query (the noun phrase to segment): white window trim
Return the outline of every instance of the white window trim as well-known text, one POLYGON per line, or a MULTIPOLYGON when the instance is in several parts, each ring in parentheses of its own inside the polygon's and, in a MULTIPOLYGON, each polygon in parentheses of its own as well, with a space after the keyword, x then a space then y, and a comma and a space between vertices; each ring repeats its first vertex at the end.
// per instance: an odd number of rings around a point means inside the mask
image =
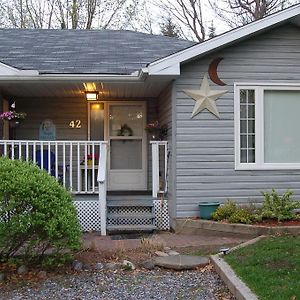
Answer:
POLYGON ((235 146, 235 170, 285 170, 300 169, 300 163, 264 163, 264 127, 262 126, 264 119, 264 98, 263 98, 265 90, 300 90, 300 84, 294 83, 255 83, 234 83, 234 124, 235 146), (240 89, 251 89, 255 90, 255 163, 240 163, 240 89), (261 126, 257 126, 258 123, 261 126))

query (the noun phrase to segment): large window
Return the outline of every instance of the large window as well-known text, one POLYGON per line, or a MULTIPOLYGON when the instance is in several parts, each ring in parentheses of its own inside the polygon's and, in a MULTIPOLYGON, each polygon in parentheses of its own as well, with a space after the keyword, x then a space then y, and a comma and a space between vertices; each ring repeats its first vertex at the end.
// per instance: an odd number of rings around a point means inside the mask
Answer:
POLYGON ((274 86, 241 86, 237 85, 235 91, 235 143, 236 169, 300 169, 300 87, 274 86))

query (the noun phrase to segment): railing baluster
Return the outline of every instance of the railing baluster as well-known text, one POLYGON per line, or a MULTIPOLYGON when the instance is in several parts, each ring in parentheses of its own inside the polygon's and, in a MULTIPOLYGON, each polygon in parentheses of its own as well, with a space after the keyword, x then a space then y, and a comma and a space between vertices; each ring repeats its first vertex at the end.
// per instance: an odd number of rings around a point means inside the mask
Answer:
POLYGON ((12 155, 11 159, 13 160, 15 159, 14 155, 15 157, 15 148, 14 150, 15 145, 14 142, 11 142, 11 151, 12 155))
POLYGON ((36 163, 36 144, 37 143, 33 142, 33 162, 36 163))
POLYGON ((58 142, 55 142, 55 151, 54 149, 55 153, 55 176, 57 180, 59 179, 58 172, 59 172, 58 167, 58 153, 59 155, 58 148, 58 142))
POLYGON ((26 162, 30 161, 29 160, 29 142, 26 142, 26 146, 25 144, 26 150, 25 148, 26 154, 26 162))
POLYGON ((89 191, 88 190, 88 186, 87 182, 88 178, 87 167, 87 154, 88 156, 87 152, 88 154, 87 149, 87 144, 85 141, 84 146, 84 155, 85 167, 84 172, 85 170, 84 174, 85 178, 85 192, 89 191))
POLYGON ((7 149, 7 144, 5 141, 4 146, 4 155, 7 156, 8 155, 7 152, 8 152, 7 149))
POLYGON ((66 187, 66 145, 67 144, 63 143, 63 167, 62 165, 63 169, 63 186, 66 187))
POLYGON ((81 173, 80 156, 80 144, 78 141, 77 146, 77 191, 79 194, 82 190, 81 185, 82 185, 81 178, 81 173))
POLYGON ((40 144, 40 149, 41 163, 41 169, 44 169, 44 154, 43 156, 44 152, 44 148, 43 143, 42 141, 40 144))
POLYGON ((50 142, 48 142, 47 148, 48 148, 46 153, 48 154, 48 174, 51 174, 51 166, 52 168, 51 163, 51 149, 50 142))
POLYGON ((95 144, 96 143, 92 142, 92 172, 91 170, 92 174, 92 191, 94 194, 95 190, 95 144))
POLYGON ((73 144, 74 143, 70 142, 70 153, 69 157, 70 155, 69 168, 69 185, 70 191, 73 191, 73 178, 72 174, 73 168, 72 169, 73 161, 73 144))
POLYGON ((18 144, 19 149, 18 150, 18 160, 22 160, 22 144, 20 141, 18 144))

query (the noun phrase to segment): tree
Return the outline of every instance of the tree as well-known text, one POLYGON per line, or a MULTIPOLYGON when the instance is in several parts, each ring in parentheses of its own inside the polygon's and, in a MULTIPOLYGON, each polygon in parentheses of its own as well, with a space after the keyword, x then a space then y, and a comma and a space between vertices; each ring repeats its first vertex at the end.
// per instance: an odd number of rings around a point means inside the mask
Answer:
POLYGON ((190 38, 198 40, 200 42, 204 41, 205 37, 205 29, 203 20, 202 9, 202 4, 201 0, 165 0, 161 2, 155 2, 158 7, 159 7, 171 15, 180 29, 181 27, 181 35, 185 38, 189 39, 190 38), (182 29, 185 28, 186 30, 182 29))
POLYGON ((300 1, 292 0, 209 0, 211 6, 215 11, 217 15, 231 27, 234 28, 238 26, 244 25, 256 20, 260 19, 267 15, 283 9, 289 6, 300 1))
POLYGON ((177 25, 173 23, 171 16, 170 15, 165 18, 164 18, 162 23, 160 24, 161 32, 164 36, 175 37, 180 37, 180 31, 177 27, 177 25))
POLYGON ((211 21, 211 24, 208 28, 208 37, 211 38, 215 37, 216 35, 216 27, 214 25, 213 21, 211 21))
POLYGON ((96 28, 103 29, 109 28, 120 29, 127 25, 129 19, 128 14, 129 8, 131 11, 130 18, 133 19, 135 18, 136 7, 145 0, 0 0, 0 23, 1 27, 25 28, 35 28, 88 29, 96 28))

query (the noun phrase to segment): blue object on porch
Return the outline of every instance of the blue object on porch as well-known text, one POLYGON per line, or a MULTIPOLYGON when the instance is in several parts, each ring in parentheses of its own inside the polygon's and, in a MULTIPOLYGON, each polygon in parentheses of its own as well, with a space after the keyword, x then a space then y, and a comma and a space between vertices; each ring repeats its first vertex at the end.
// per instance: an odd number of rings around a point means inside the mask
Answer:
POLYGON ((43 154, 41 152, 41 150, 37 150, 36 153, 36 162, 38 166, 42 169, 46 170, 48 172, 50 171, 51 176, 55 176, 55 155, 51 150, 50 152, 50 156, 48 150, 43 150, 43 154), (43 155, 43 165, 42 162, 42 155, 43 155), (50 164, 49 163, 49 157, 50 159, 50 164), (49 166, 50 166, 50 170, 49 170, 49 166))
POLYGON ((200 217, 201 219, 205 219, 207 220, 211 219, 211 216, 216 210, 220 205, 220 203, 218 202, 200 202, 199 205, 200 213, 200 217))

